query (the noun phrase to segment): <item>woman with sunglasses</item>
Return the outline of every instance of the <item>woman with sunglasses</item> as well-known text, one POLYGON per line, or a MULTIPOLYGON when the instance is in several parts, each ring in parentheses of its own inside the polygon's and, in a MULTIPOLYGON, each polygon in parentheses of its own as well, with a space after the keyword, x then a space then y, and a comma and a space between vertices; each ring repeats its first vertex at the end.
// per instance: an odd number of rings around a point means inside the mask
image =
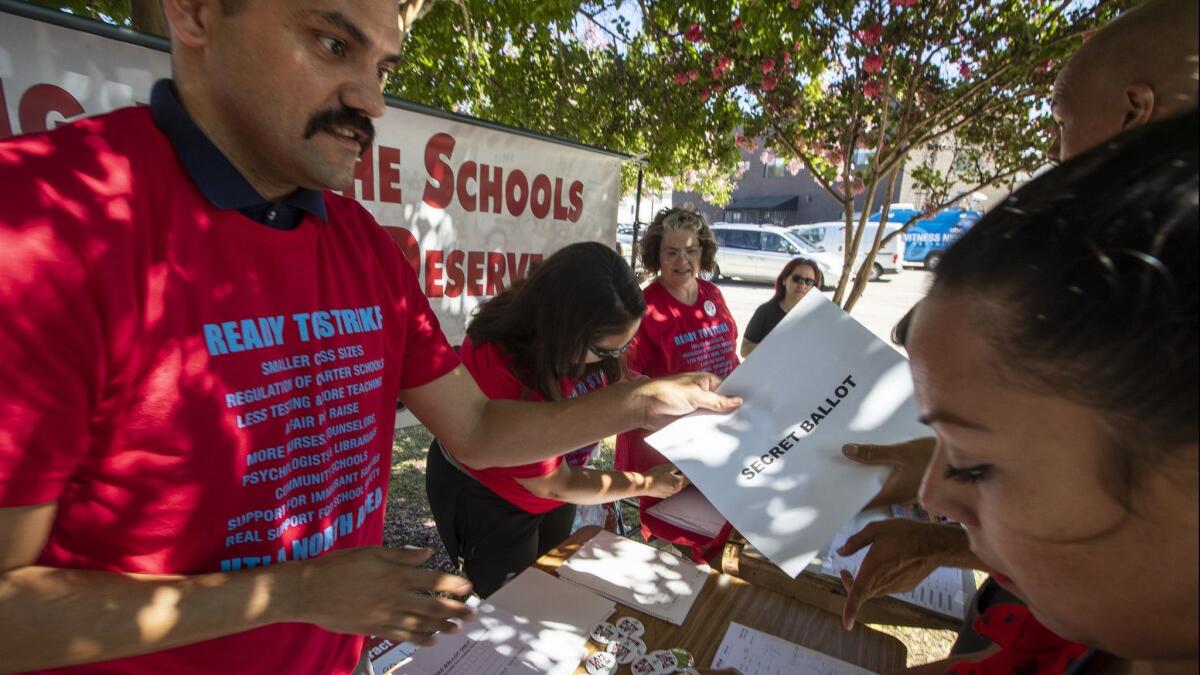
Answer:
MULTIPOLYGON (((626 377, 625 354, 647 308, 631 268, 613 250, 596 242, 569 245, 546 259, 523 280, 479 307, 460 350, 461 359, 484 393, 493 399, 558 400, 573 398, 626 377)), ((562 457, 518 467, 478 469, 456 463, 435 439, 430 448, 426 474, 427 494, 440 536, 450 557, 484 598, 570 535, 577 505, 609 503, 627 497, 653 496, 661 498, 677 493, 687 481, 665 462, 640 472, 594 470, 562 457)), ((590 458, 595 444, 568 454, 590 458)))
MULTIPOLYGON (((689 208, 667 208, 657 213, 640 243, 640 258, 645 269, 657 276, 643 288, 647 311, 631 347, 629 364, 632 370, 653 378, 691 372, 707 372, 720 377, 726 377, 739 363, 736 352, 737 326, 716 284, 699 278, 700 273, 714 270, 717 245, 713 232, 701 214, 689 208)), ((688 531, 655 518, 647 509, 660 500, 650 495, 639 500, 643 538, 658 537, 690 550, 693 558, 707 562, 720 555, 729 531, 728 526, 716 537, 688 531)), ((642 471, 668 460, 643 441, 647 432, 636 430, 618 436, 615 465, 619 469, 642 471)))
POLYGON ((823 285, 821 271, 816 263, 806 258, 795 258, 787 263, 776 280, 774 297, 757 308, 748 325, 742 341, 740 352, 741 358, 746 358, 766 337, 795 305, 814 287, 819 288, 823 285))

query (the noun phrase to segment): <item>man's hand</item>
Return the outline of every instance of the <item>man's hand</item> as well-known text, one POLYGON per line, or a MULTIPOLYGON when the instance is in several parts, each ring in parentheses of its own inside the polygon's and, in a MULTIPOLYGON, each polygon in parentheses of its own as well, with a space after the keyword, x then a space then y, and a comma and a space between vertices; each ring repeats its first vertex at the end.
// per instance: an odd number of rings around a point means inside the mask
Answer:
POLYGON ((841 571, 841 579, 847 595, 843 611, 843 623, 847 630, 852 629, 859 610, 864 603, 873 598, 910 591, 939 566, 977 567, 978 562, 970 552, 966 532, 959 527, 928 523, 897 518, 870 523, 859 532, 849 538, 836 553, 846 557, 870 545, 856 578, 846 570, 841 571))
POLYGON ((892 471, 878 494, 863 509, 916 502, 920 484, 935 447, 935 439, 931 437, 924 437, 892 445, 847 444, 843 446, 843 453, 847 458, 863 464, 892 466, 892 471))
POLYGON ((322 557, 296 565, 298 573, 294 580, 296 612, 300 620, 313 623, 335 632, 379 636, 398 642, 409 641, 419 644, 431 644, 434 632, 454 632, 458 627, 449 619, 466 619, 473 613, 461 602, 425 594, 439 592, 460 596, 470 593, 471 584, 463 577, 415 568, 431 556, 429 549, 394 550, 377 547, 367 547, 332 552, 322 557))
POLYGON ((741 397, 726 397, 713 393, 722 380, 708 373, 686 373, 673 376, 636 382, 632 393, 641 400, 644 412, 642 426, 649 429, 658 429, 677 418, 697 410, 709 410, 717 412, 733 412, 743 403, 741 397))
POLYGON ((644 496, 659 498, 666 498, 677 493, 689 484, 687 478, 670 463, 664 463, 653 467, 643 474, 646 480, 643 492, 644 496))

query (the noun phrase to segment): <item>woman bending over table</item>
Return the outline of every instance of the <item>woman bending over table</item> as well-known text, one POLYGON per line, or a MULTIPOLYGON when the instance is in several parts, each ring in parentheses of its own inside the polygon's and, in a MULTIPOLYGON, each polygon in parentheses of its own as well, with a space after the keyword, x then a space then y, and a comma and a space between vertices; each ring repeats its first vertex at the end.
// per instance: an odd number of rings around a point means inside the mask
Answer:
MULTIPOLYGON (((526 278, 481 306, 468 328, 459 356, 484 393, 493 399, 562 401, 621 380, 626 374, 625 354, 646 308, 632 270, 611 248, 590 241, 567 246, 545 260, 526 278)), ((686 480, 665 462, 636 471, 602 471, 569 464, 562 456, 535 464, 506 468, 477 469, 456 463, 434 439, 428 457, 426 488, 437 529, 451 559, 457 563, 483 598, 569 536, 577 504, 602 504, 628 497, 669 497, 686 485, 686 480)), ((594 445, 571 452, 590 455, 594 445)))

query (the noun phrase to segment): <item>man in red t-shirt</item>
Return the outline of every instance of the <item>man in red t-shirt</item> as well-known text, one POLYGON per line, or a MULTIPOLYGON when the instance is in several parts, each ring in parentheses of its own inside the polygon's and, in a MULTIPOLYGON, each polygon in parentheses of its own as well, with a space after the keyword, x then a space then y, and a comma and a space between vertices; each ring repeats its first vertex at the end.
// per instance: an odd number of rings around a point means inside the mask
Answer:
POLYGON ((458 459, 476 468, 536 462, 630 427, 654 426, 699 407, 728 409, 737 403, 711 393, 718 380, 710 376, 614 385, 567 402, 488 401, 452 353, 403 255, 360 205, 327 191, 350 185, 356 161, 374 137, 370 119, 384 114, 381 79, 397 60, 402 37, 395 0, 166 0, 175 80, 156 84, 150 107, 130 108, 0 144, 0 313, 0 520, 0 664, 5 671, 84 665, 74 672, 141 673, 350 673, 366 633, 423 643, 468 611, 459 603, 418 592, 466 593, 465 579, 414 569, 429 553, 381 549, 395 399, 400 397, 458 459))

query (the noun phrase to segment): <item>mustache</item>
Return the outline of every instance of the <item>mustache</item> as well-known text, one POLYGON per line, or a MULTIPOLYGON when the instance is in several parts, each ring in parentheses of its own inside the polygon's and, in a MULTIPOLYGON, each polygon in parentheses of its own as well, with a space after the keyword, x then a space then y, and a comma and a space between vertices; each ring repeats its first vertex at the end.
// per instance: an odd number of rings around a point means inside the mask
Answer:
POLYGON ((369 117, 359 112, 346 108, 332 108, 318 112, 311 116, 306 125, 303 138, 308 139, 321 131, 332 130, 337 127, 346 127, 356 130, 360 135, 359 141, 364 153, 372 144, 375 137, 375 130, 372 122, 369 117))

